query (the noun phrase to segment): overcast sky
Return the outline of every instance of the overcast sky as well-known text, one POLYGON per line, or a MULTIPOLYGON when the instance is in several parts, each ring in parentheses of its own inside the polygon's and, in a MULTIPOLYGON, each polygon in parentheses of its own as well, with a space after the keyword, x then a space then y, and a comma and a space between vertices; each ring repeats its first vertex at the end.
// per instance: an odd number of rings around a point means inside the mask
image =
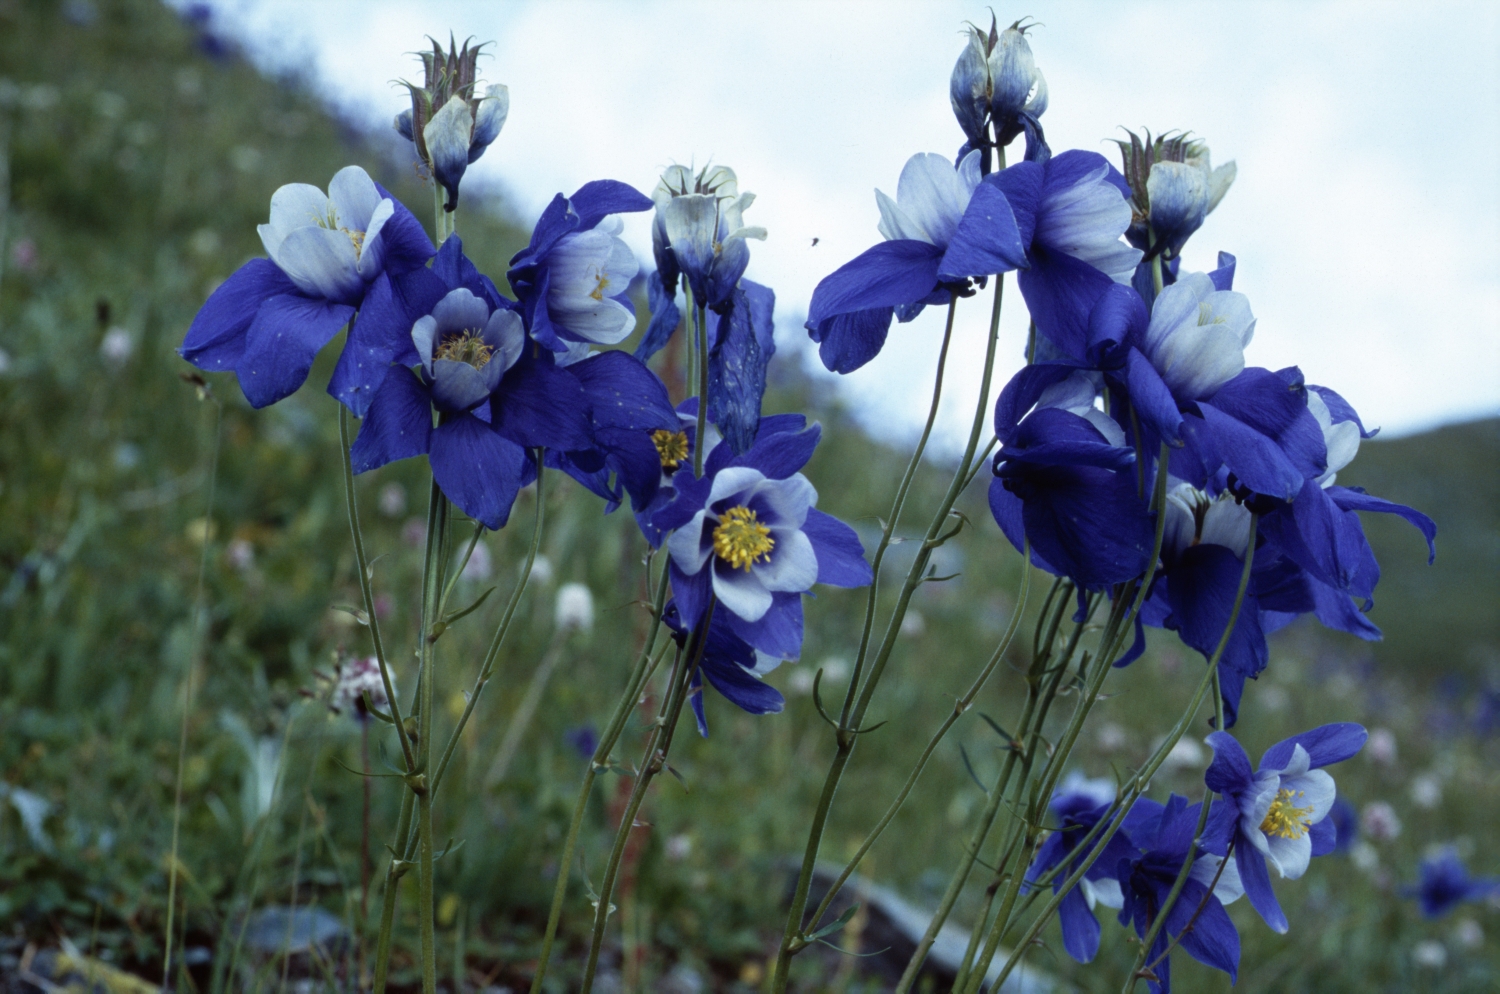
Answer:
MULTIPOLYGON (((1050 2, 995 6, 1004 23, 1029 14, 1043 23, 1029 37, 1052 98, 1043 122, 1054 153, 1073 147, 1100 151, 1116 161, 1117 128, 1188 129, 1210 142, 1215 163, 1237 159, 1239 180, 1184 253, 1187 269, 1208 269, 1221 248, 1239 256, 1237 283, 1260 321, 1247 358, 1255 366, 1301 365, 1309 380, 1340 390, 1370 423, 1401 434, 1500 411, 1500 9, 1492 3, 1316 3, 1050 2)), ((220 21, 264 64, 308 63, 327 96, 356 118, 385 123, 404 105, 395 78, 421 78, 413 52, 428 34, 493 41, 483 78, 510 86, 511 114, 503 134, 471 173, 504 190, 519 220, 528 224, 552 196, 597 178, 616 178, 649 193, 663 167, 675 162, 729 164, 758 199, 746 218, 771 232, 754 250, 748 276, 777 290, 778 344, 795 362, 810 355, 800 321, 816 281, 879 239, 874 188, 893 193, 903 162, 916 151, 953 154, 963 138, 948 106, 947 85, 964 20, 990 17, 980 3, 704 2, 520 2, 217 0, 220 21)), ((887 437, 913 434, 925 412, 942 317, 931 309, 914 323, 894 328, 883 354, 840 384, 865 421, 887 437)), ((942 426, 952 445, 972 415, 989 304, 960 306, 956 372, 950 379, 942 426)), ((1010 296, 1002 328, 1003 378, 1019 364, 1026 320, 1019 293, 1010 296)), ((626 237, 649 265, 648 219, 628 220, 626 237)), ((499 259, 476 261, 498 277, 505 267, 499 259)))

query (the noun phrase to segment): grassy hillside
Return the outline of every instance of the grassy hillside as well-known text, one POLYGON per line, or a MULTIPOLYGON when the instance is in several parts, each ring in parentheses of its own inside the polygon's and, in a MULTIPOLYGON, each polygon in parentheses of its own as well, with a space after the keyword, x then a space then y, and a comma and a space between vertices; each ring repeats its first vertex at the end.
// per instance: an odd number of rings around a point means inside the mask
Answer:
MULTIPOLYGON (((210 289, 261 248, 255 230, 277 185, 325 182, 343 164, 360 163, 424 219, 432 198, 392 135, 363 135, 341 123, 296 80, 264 80, 216 38, 150 0, 69 3, 0 0, 0 99, 10 182, 0 256, 0 676, 0 783, 46 804, 39 818, 0 798, 0 977, 14 970, 29 943, 55 947, 60 937, 159 979, 181 716, 191 683, 182 807, 180 949, 199 988, 235 959, 231 987, 277 983, 281 959, 234 945, 249 910, 315 903, 367 938, 362 849, 378 858, 393 826, 397 789, 373 778, 371 833, 362 832, 362 730, 321 702, 334 663, 368 649, 364 631, 339 607, 359 601, 340 484, 336 405, 324 392, 336 344, 294 398, 251 412, 228 375, 202 400, 173 351, 210 289)), ((1272 670, 1246 693, 1244 741, 1258 747, 1323 720, 1359 720, 1393 729, 1401 748, 1394 764, 1351 763, 1339 787, 1356 805, 1389 799, 1408 826, 1365 870, 1333 857, 1281 892, 1294 932, 1274 937, 1237 905, 1247 964, 1237 991, 1480 990, 1500 976, 1500 918, 1476 908, 1488 938, 1464 946, 1448 923, 1424 924, 1397 892, 1430 842, 1458 841, 1481 872, 1499 873, 1500 752, 1479 721, 1500 638, 1494 606, 1500 554, 1499 422, 1485 422, 1367 446, 1340 481, 1425 509, 1440 522, 1438 566, 1427 569, 1418 538, 1399 522, 1367 522, 1385 569, 1375 620, 1387 630, 1371 668, 1365 646, 1299 624, 1274 643, 1272 670), (1449 967, 1424 974, 1411 955, 1421 939, 1447 942, 1449 967), (1409 785, 1426 776, 1441 785, 1435 806, 1409 801, 1409 785)), ((641 540, 633 523, 564 481, 548 482, 546 565, 459 752, 436 831, 466 844, 439 864, 440 940, 470 984, 525 984, 583 760, 571 743, 608 714, 642 629, 641 540), (497 758, 538 661, 554 653, 558 669, 508 767, 497 758), (587 583, 599 608, 593 632, 555 633, 553 597, 567 581, 587 583)), ((786 856, 798 850, 833 745, 807 691, 814 666, 837 695, 864 601, 858 593, 829 590, 810 603, 805 661, 771 678, 789 697, 786 713, 755 719, 709 697, 710 738, 686 741, 674 759, 690 792, 667 780, 652 795, 632 880, 619 899, 627 946, 610 950, 612 965, 639 949, 642 990, 676 966, 695 971, 711 989, 750 991, 776 938, 786 856)), ((834 811, 825 854, 843 858, 884 809, 929 735, 989 653, 1016 604, 1021 564, 988 517, 981 477, 961 505, 972 522, 936 563, 953 580, 922 586, 871 716, 892 724, 862 741, 834 811)), ((934 900, 984 798, 970 776, 991 777, 1000 757, 994 732, 972 715, 956 728, 862 871, 922 902, 934 900)), ((859 433, 837 406, 782 363, 767 410, 812 410, 827 439, 809 468, 821 505, 873 534, 905 459, 859 433)), ((1077 763, 1095 777, 1139 761, 1196 682, 1201 660, 1155 635, 1146 659, 1114 675, 1077 763)), ((409 677, 425 488, 420 465, 405 462, 361 479, 360 500, 397 674, 409 677)), ((491 571, 463 584, 466 597, 496 584, 500 592, 442 642, 440 698, 451 721, 514 577, 538 498, 525 493, 507 530, 484 539, 491 571)), ((495 276, 525 237, 468 194, 458 227, 473 258, 495 276)), ((1088 990, 1115 990, 1133 951, 1108 921, 1100 964, 1087 972, 1043 951, 1036 960, 1088 990)), ((604 778, 585 830, 582 872, 596 879, 625 781, 604 778)), ((801 959, 802 990, 862 989, 857 961, 801 959)), ((1002 667, 977 707, 1007 725, 1019 707, 1019 677, 1002 667)), ((945 466, 920 473, 903 535, 919 530, 948 480, 945 466)), ((348 942, 328 969, 298 958, 291 969, 320 983, 358 969, 359 941, 348 942)), ((415 905, 404 907, 398 979, 411 981, 415 905)), ((1201 789, 1201 763, 1162 774, 1157 791, 1201 789)), ((589 904, 576 885, 564 936, 576 954, 589 904)), ((1221 989, 1223 979, 1185 962, 1177 968, 1183 990, 1221 989)), ((386 774, 390 743, 370 735, 369 770, 386 774)), ((1023 670, 1031 655, 1024 637, 1006 659, 1023 670)), ((973 886, 958 909, 966 922, 981 900, 973 886)))

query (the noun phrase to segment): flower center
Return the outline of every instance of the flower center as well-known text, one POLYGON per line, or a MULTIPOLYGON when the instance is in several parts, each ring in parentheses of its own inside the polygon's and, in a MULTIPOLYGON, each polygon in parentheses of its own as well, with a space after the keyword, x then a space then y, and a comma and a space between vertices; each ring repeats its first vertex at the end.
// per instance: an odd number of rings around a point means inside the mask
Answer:
POLYGON ((769 561, 769 554, 775 543, 770 536, 770 529, 760 523, 755 512, 744 506, 736 506, 723 513, 713 535, 714 550, 718 557, 729 563, 734 568, 742 568, 748 572, 752 564, 762 560, 769 561))
POLYGON ((362 253, 363 242, 367 233, 363 231, 356 231, 341 226, 336 208, 330 202, 328 206, 326 216, 313 215, 314 224, 322 228, 341 231, 351 241, 357 257, 362 253))
POLYGON ((1303 796, 1303 792, 1284 788, 1279 790, 1260 827, 1263 833, 1285 839, 1299 839, 1308 831, 1309 825, 1305 820, 1313 810, 1313 806, 1295 807, 1293 801, 1303 796))
POLYGON ((658 452, 663 469, 673 473, 689 456, 689 446, 686 433, 682 431, 674 432, 664 429, 659 429, 652 432, 651 438, 658 452))
POLYGON ((493 357, 494 347, 485 344, 476 332, 466 330, 457 334, 446 337, 434 354, 434 360, 443 359, 465 363, 476 369, 482 369, 493 357))
POLYGON ((610 285, 608 274, 604 272, 600 272, 595 276, 596 282, 596 287, 591 291, 589 295, 592 299, 602 302, 605 295, 605 291, 610 285))

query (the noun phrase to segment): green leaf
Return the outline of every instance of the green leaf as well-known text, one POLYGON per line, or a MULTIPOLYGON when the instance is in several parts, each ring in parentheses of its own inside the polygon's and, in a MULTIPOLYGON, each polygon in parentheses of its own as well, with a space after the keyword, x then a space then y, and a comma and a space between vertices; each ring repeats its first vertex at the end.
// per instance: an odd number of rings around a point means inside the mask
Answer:
POLYGON ((476 600, 467 607, 444 618, 440 624, 450 626, 455 622, 476 610, 497 588, 493 586, 484 591, 476 600))
POLYGON ((805 937, 809 941, 814 941, 841 929, 850 921, 860 908, 860 904, 856 903, 849 906, 837 919, 805 937))

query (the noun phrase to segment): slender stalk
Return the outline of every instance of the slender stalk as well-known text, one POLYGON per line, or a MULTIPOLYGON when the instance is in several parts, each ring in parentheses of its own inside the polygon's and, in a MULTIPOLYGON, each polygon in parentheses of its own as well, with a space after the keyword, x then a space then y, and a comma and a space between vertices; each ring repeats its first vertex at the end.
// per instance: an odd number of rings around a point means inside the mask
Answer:
POLYGON ((436 527, 429 534, 423 581, 424 603, 421 648, 422 664, 419 682, 418 744, 420 752, 418 771, 408 776, 408 783, 416 795, 419 839, 419 927, 423 994, 436 994, 436 952, 434 900, 434 855, 431 764, 435 695, 435 629, 440 620, 437 615, 441 600, 449 505, 434 479, 431 490, 431 501, 436 513, 429 515, 436 527))
MULTIPOLYGON (((812 823, 773 976, 771 990, 776 994, 786 994, 790 958, 798 949, 793 947, 801 932, 812 875, 834 796, 848 763, 873 695, 893 650, 912 595, 921 582, 932 551, 947 538, 941 533, 967 478, 987 419, 989 389, 993 372, 1002 304, 1004 277, 996 277, 996 288, 978 402, 966 449, 949 488, 929 526, 922 545, 912 563, 878 651, 852 710, 846 708, 847 720, 841 720, 836 739, 838 748, 825 780, 812 823)), ((851 695, 855 680, 851 677, 851 695)))
POLYGON ((530 990, 532 994, 540 994, 560 920, 570 878, 570 868, 593 785, 599 771, 606 768, 611 752, 627 724, 631 712, 638 702, 641 689, 661 659, 652 660, 652 651, 660 630, 661 618, 669 588, 669 570, 664 562, 652 609, 652 622, 626 690, 619 700, 609 725, 601 737, 584 777, 576 800, 568 834, 558 863, 559 873, 536 970, 530 990))
MULTIPOLYGON (((211 453, 202 547, 193 603, 193 652, 189 659, 184 681, 182 711, 179 732, 179 750, 175 782, 169 868, 169 887, 163 961, 163 977, 169 979, 173 947, 183 787, 185 771, 189 722, 194 693, 194 672, 200 661, 207 568, 212 543, 210 531, 222 434, 222 405, 212 393, 206 393, 206 397, 212 400, 214 409, 214 439, 211 453)), ((0 145, 0 206, 0 237, 4 232, 4 211, 8 203, 8 146, 0 145)), ((9 117, 4 120, 8 137, 9 117)))
POLYGON ((833 901, 874 844, 903 805, 932 755, 948 731, 969 708, 1003 658, 1018 628, 1029 590, 1031 570, 1026 563, 1027 555, 1023 560, 1022 583, 1010 621, 994 653, 964 695, 955 701, 952 710, 932 736, 902 788, 885 813, 866 837, 808 921, 808 927, 815 929, 833 901))
MULTIPOLYGON (((385 994, 394 924, 394 918, 399 891, 399 883, 409 868, 404 851, 398 854, 393 851, 387 870, 382 899, 381 915, 375 954, 375 970, 372 991, 376 994, 385 994)), ((403 795, 397 826, 394 834, 397 844, 404 845, 410 833, 415 807, 415 794, 406 789, 403 795)))
POLYGON ((674 665, 669 694, 658 714, 653 732, 615 837, 605 874, 598 893, 594 927, 580 994, 590 994, 611 908, 611 900, 628 839, 651 782, 666 767, 668 754, 683 707, 687 699, 689 686, 701 663, 716 602, 711 597, 702 621, 696 626, 685 652, 679 655, 679 664, 684 656, 691 658, 688 665, 674 665))
MULTIPOLYGON (((708 400, 708 354, 706 316, 706 311, 700 302, 693 311, 694 315, 697 361, 697 409, 695 443, 693 447, 694 471, 696 477, 702 478, 706 448, 705 437, 708 400)), ((688 303, 691 308, 694 304, 689 295, 688 303)))

